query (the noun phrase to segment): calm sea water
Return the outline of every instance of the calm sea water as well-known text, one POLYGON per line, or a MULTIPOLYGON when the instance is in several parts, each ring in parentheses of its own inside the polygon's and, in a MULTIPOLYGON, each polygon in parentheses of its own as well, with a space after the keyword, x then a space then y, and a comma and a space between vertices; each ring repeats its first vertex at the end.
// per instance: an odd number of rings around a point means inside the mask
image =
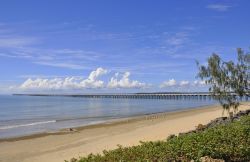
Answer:
POLYGON ((180 110, 202 106, 215 104, 215 101, 209 100, 202 100, 194 99, 190 100, 150 99, 132 99, 90 98, 64 97, 34 96, 10 96, 0 95, 0 138, 4 138, 27 135, 42 132, 52 132, 60 129, 81 126, 99 123, 115 119, 130 117, 140 115, 162 112, 180 110))

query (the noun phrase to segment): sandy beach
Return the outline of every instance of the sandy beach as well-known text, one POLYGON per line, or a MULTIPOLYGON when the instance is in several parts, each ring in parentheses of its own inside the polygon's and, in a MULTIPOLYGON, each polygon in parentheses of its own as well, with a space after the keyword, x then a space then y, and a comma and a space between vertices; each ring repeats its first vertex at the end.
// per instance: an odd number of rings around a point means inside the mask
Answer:
MULTIPOLYGON (((218 117, 222 116, 222 108, 217 105, 213 106, 209 106, 191 109, 183 111, 163 113, 142 116, 116 121, 84 127, 77 128, 73 131, 63 130, 56 133, 46 133, 12 139, 8 139, 0 140, 0 162, 62 162, 70 159, 73 157, 77 158, 80 156, 84 156, 90 153, 100 153, 105 149, 112 149, 116 148, 118 144, 125 146, 139 145, 139 141, 164 140, 171 134, 176 134, 193 129, 199 124, 205 124, 218 117)), ((240 106, 239 110, 244 110, 249 108, 250 103, 248 102, 240 106)))

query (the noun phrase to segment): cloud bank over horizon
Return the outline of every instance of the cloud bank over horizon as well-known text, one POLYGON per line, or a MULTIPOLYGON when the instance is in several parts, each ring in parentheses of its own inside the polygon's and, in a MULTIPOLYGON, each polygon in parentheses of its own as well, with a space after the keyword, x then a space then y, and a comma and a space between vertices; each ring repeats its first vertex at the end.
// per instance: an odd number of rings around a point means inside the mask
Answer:
POLYGON ((54 78, 34 78, 36 79, 29 78, 22 83, 21 85, 14 87, 12 87, 12 89, 25 90, 45 90, 76 89, 99 89, 104 88, 119 89, 136 88, 134 89, 146 88, 148 85, 145 83, 140 82, 136 80, 132 80, 128 77, 130 77, 130 72, 126 72, 122 74, 118 73, 117 73, 112 77, 111 78, 107 84, 102 80, 98 79, 102 76, 107 74, 109 70, 100 67, 95 70, 92 71, 86 79, 81 78, 77 77, 54 78))
POLYGON ((94 89, 99 90, 104 89, 108 90, 108 89, 112 90, 131 89, 148 89, 155 86, 163 90, 179 91, 180 88, 187 89, 193 87, 205 87, 206 85, 204 81, 200 81, 196 80, 192 82, 185 80, 177 81, 173 78, 162 82, 160 85, 155 85, 131 79, 131 73, 127 71, 123 73, 116 72, 111 78, 106 81, 101 78, 111 72, 110 71, 101 67, 100 67, 95 70, 91 71, 87 78, 80 77, 78 76, 64 77, 44 78, 40 77, 34 78, 29 78, 19 85, 15 86, 11 86, 12 91, 34 91, 39 92, 39 91, 62 90, 75 90, 94 89))

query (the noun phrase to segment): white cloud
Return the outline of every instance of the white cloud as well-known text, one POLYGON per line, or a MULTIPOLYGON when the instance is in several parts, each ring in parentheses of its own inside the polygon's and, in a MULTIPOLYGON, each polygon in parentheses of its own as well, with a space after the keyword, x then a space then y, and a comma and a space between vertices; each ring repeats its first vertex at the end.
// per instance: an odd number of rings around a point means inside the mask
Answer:
POLYGON ((96 70, 91 72, 87 79, 79 79, 79 77, 70 77, 62 78, 44 79, 40 78, 34 79, 28 78, 24 83, 19 86, 19 88, 23 90, 50 89, 72 89, 91 88, 100 88, 104 87, 104 81, 100 80, 98 80, 99 77, 107 73, 107 70, 102 68, 97 68, 96 70))
POLYGON ((126 73, 122 74, 120 79, 119 80, 120 74, 118 73, 116 73, 114 77, 111 78, 107 86, 109 88, 145 88, 147 85, 144 83, 140 82, 136 80, 131 80, 129 79, 130 73, 131 72, 124 72, 126 73))
POLYGON ((136 80, 130 80, 130 72, 126 72, 122 74, 116 73, 114 77, 111 78, 109 82, 106 85, 103 80, 97 79, 101 76, 105 75, 108 71, 105 69, 101 68, 97 68, 97 69, 93 71, 89 74, 88 78, 84 79, 80 77, 65 77, 49 78, 51 79, 46 78, 42 78, 42 77, 34 79, 30 78, 28 79, 18 87, 21 90, 51 90, 72 89, 81 89, 90 88, 92 89, 103 88, 146 88, 148 85, 145 83, 140 82, 136 80))
POLYGON ((24 59, 33 63, 46 66, 59 67, 63 68, 76 69, 90 69, 92 65, 92 62, 97 61, 103 55, 98 52, 80 49, 62 49, 40 48, 39 43, 43 42, 43 38, 32 36, 27 36, 19 33, 15 30, 11 30, 11 27, 5 26, 1 27, 0 23, 0 57, 7 57, 15 59, 24 59), (39 46, 33 46, 37 44, 39 46), (86 65, 84 66, 81 65, 86 65))
POLYGON ((160 86, 160 88, 164 88, 171 87, 180 88, 187 87, 185 88, 190 87, 205 87, 206 85, 205 81, 196 80, 192 82, 191 81, 183 80, 179 82, 178 82, 174 79, 170 79, 168 80, 163 82, 160 86))
POLYGON ((206 85, 205 81, 201 81, 195 80, 193 84, 195 86, 205 86, 206 85))
POLYGON ((33 44, 37 42, 37 39, 29 37, 17 37, 3 36, 5 37, 0 37, 0 47, 8 48, 10 47, 12 48, 13 46, 13 48, 25 46, 33 44))
POLYGON ((186 32, 176 32, 174 36, 170 37, 166 40, 169 45, 178 46, 183 44, 188 41, 189 37, 188 39, 189 34, 186 32))
POLYGON ((62 63, 48 62, 41 61, 37 62, 33 62, 40 65, 43 65, 55 67, 66 68, 78 70, 79 69, 88 69, 84 66, 78 65, 79 64, 67 63, 62 63))
POLYGON ((213 10, 222 12, 226 11, 230 8, 233 7, 228 5, 222 4, 211 4, 207 6, 208 9, 212 9, 213 10))
POLYGON ((185 80, 182 81, 178 84, 181 86, 186 86, 190 85, 190 82, 185 80))
POLYGON ((104 87, 104 81, 98 80, 97 81, 98 77, 99 77, 107 73, 107 70, 102 68, 100 68, 96 69, 97 70, 91 72, 88 78, 80 82, 80 85, 84 88, 100 88, 104 87))
MULTIPOLYGON (((20 47, 16 46, 19 48, 12 48, 6 49, 6 51, 0 53, 0 56, 4 57, 15 58, 25 59, 30 61, 35 64, 47 66, 64 68, 73 69, 91 69, 92 64, 89 63, 91 63, 98 60, 102 55, 102 54, 92 51, 77 50, 71 49, 46 49, 27 47, 28 46, 20 47), (84 64, 86 66, 81 66, 84 64)), ((1 43, 1 37, 0 42, 1 43)), ((1 44, 0 47, 1 49, 1 44)))
POLYGON ((177 84, 176 80, 172 79, 171 79, 167 81, 164 81, 160 86, 160 88, 171 87, 178 85, 177 84))

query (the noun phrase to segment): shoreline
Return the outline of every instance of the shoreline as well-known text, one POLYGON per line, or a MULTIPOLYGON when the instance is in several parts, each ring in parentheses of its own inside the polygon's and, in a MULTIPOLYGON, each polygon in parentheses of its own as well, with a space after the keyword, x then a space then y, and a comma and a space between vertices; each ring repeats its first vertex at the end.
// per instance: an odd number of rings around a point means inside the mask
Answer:
MULTIPOLYGON (((186 110, 145 115, 121 120, 103 124, 99 124, 77 128, 76 131, 66 132, 61 132, 53 134, 42 134, 39 136, 35 135, 27 137, 18 138, 20 139, 0 141, 0 162, 4 162, 8 161, 15 162, 61 162, 82 156, 85 156, 91 153, 102 153, 103 150, 109 150, 117 148, 117 145, 130 146, 139 145, 141 141, 150 141, 165 140, 169 135, 174 134, 178 135, 180 133, 186 132, 195 129, 198 124, 205 124, 218 117, 222 117, 222 108, 218 105, 211 105, 202 107, 186 109, 186 110)), ((243 110, 249 109, 250 102, 247 102, 238 109, 243 110)), ((224 116, 227 114, 225 111, 224 116)))
POLYGON ((166 115, 170 116, 174 114, 177 114, 191 111, 209 109, 219 106, 219 104, 214 104, 212 105, 208 105, 204 106, 194 107, 187 108, 183 110, 179 110, 163 112, 152 113, 140 115, 137 115, 129 117, 125 117, 114 119, 112 119, 98 123, 94 124, 85 125, 81 126, 71 127, 60 129, 50 132, 41 132, 27 135, 23 135, 12 137, 0 138, 0 143, 3 142, 10 142, 24 140, 30 139, 39 138, 52 135, 60 135, 69 134, 87 129, 98 128, 102 127, 115 125, 120 124, 122 124, 130 122, 134 122, 142 120, 149 120, 153 118, 161 118, 166 116, 166 115), (71 131, 68 129, 72 129, 71 131))

